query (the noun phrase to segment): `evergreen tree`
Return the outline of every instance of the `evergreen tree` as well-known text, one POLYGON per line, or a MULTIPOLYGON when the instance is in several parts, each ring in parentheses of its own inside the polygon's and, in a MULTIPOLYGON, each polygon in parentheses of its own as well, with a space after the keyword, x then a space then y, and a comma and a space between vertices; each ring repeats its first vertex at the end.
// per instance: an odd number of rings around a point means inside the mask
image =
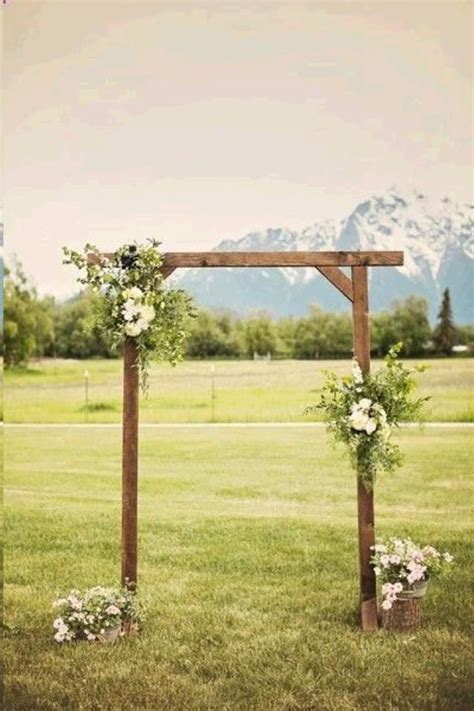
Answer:
POLYGON ((457 336, 457 330, 454 324, 453 319, 449 289, 446 288, 443 293, 442 301, 438 317, 438 323, 433 333, 433 342, 437 352, 448 356, 452 354, 452 347, 456 344, 457 336))

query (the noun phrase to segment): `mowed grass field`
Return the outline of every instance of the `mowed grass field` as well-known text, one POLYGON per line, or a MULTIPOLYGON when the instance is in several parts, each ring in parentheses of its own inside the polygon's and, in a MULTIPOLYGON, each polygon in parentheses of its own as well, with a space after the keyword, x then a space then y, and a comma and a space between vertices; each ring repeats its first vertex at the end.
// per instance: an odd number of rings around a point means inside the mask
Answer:
MULTIPOLYGON (((6 601, 4 646, 7 709, 141 710, 268 710, 309 709, 317 711, 473 709, 470 596, 472 575, 472 530, 470 514, 473 437, 469 429, 405 430, 399 436, 407 457, 404 467, 393 477, 382 477, 376 491, 376 527, 379 535, 407 535, 455 554, 454 572, 448 578, 432 583, 423 605, 423 624, 415 634, 363 633, 358 630, 357 610, 358 585, 355 480, 345 460, 328 443, 323 431, 300 428, 257 428, 149 429, 141 432, 139 568, 140 593, 148 602, 148 619, 141 635, 111 646, 80 643, 64 647, 52 642, 52 601, 56 593, 78 586, 115 583, 120 569, 120 429, 21 428, 6 428, 6 601)), ((100 397, 112 397, 105 388, 100 397)), ((314 383, 304 383, 309 393, 314 383)), ((290 370, 290 364, 274 366, 290 370)))
MULTIPOLYGON (((151 372, 149 398, 141 398, 141 422, 200 422, 309 421, 303 410, 316 401, 326 368, 341 374, 350 372, 350 362, 340 361, 246 361, 186 362, 174 368, 164 365, 155 365, 151 372)), ((122 390, 121 360, 70 361, 42 361, 26 371, 5 371, 5 418, 7 422, 84 422, 109 423, 120 422, 122 390), (85 409, 85 373, 86 369, 89 373, 89 413, 85 409)), ((420 394, 432 396, 427 411, 427 419, 435 421, 474 422, 474 359, 459 359, 427 360, 429 369, 419 376, 420 394)), ((373 367, 378 368, 380 363, 374 362, 373 367)))

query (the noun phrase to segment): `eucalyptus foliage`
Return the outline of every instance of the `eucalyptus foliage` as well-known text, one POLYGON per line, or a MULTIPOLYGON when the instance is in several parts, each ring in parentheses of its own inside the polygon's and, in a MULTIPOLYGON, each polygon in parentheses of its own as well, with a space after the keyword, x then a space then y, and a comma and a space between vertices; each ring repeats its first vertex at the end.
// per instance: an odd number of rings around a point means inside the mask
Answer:
POLYGON ((356 360, 353 361, 352 375, 339 378, 332 372, 327 373, 319 401, 316 405, 309 407, 307 411, 321 410, 329 432, 333 435, 335 440, 346 445, 353 468, 368 489, 372 488, 377 475, 381 471, 392 472, 403 462, 400 447, 391 440, 392 429, 404 421, 420 420, 424 402, 429 398, 417 398, 412 395, 417 383, 413 373, 423 371, 423 365, 412 368, 407 367, 397 359, 402 346, 401 342, 389 350, 383 367, 373 373, 363 374, 356 360))
POLYGON ((134 338, 137 348, 137 365, 139 369, 142 389, 146 391, 151 357, 169 361, 174 366, 182 357, 188 319, 194 315, 191 299, 183 290, 167 288, 162 273, 163 257, 160 253, 158 240, 149 240, 145 246, 136 244, 122 246, 110 257, 103 256, 95 245, 86 244, 82 253, 64 247, 64 263, 76 266, 81 272, 78 282, 89 287, 99 295, 92 315, 91 326, 98 328, 112 348, 120 347, 125 337, 134 338), (95 256, 94 263, 87 257, 91 254, 95 256))

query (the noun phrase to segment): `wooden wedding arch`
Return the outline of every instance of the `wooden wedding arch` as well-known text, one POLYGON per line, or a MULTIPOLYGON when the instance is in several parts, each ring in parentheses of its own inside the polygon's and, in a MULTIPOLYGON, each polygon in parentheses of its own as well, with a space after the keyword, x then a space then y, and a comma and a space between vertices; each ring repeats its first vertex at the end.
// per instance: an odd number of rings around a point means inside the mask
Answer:
MULTIPOLYGON (((199 252, 165 253, 161 271, 165 279, 178 268, 267 267, 314 267, 336 287, 352 304, 354 355, 364 373, 370 371, 370 343, 368 281, 368 267, 393 266, 403 265, 403 251, 339 252, 199 252), (351 267, 351 278, 342 271, 341 267, 351 267)), ((137 583, 138 444, 139 386, 139 373, 135 366, 137 355, 135 340, 126 336, 124 346, 123 400, 122 458, 122 582, 134 590, 137 583)), ((367 631, 377 630, 376 581, 370 563, 370 547, 375 543, 373 494, 358 478, 357 487, 359 559, 360 577, 360 615, 362 630, 367 631)), ((89 254, 89 263, 96 263, 101 256, 108 258, 114 255, 106 254, 101 255, 89 254)))

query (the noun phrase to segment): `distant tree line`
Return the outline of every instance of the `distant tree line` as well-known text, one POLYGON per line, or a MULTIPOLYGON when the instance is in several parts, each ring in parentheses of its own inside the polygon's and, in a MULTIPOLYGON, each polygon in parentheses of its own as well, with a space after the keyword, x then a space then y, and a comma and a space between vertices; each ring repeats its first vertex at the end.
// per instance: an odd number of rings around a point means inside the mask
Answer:
MULTIPOLYGON (((250 358, 269 355, 274 358, 315 359, 351 357, 352 353, 352 319, 349 313, 329 313, 312 304, 306 316, 274 319, 267 313, 260 311, 242 319, 229 312, 218 312, 202 309, 191 323, 186 349, 187 357, 199 359, 216 358, 250 358)), ((4 335, 4 356, 7 367, 27 364, 31 358, 52 357, 83 359, 99 357, 110 358, 120 355, 111 350, 97 331, 90 327, 88 320, 97 298, 92 292, 83 292, 63 303, 50 297, 41 297, 27 279, 19 263, 15 263, 5 274, 4 335)), ((436 326, 432 330, 428 318, 428 305, 425 299, 415 296, 394 302, 391 309, 371 316, 372 353, 375 357, 385 355, 391 345, 403 340, 405 356, 452 355, 454 345, 463 345, 474 353, 474 326, 456 327, 453 322, 449 291, 445 290, 436 326)))

